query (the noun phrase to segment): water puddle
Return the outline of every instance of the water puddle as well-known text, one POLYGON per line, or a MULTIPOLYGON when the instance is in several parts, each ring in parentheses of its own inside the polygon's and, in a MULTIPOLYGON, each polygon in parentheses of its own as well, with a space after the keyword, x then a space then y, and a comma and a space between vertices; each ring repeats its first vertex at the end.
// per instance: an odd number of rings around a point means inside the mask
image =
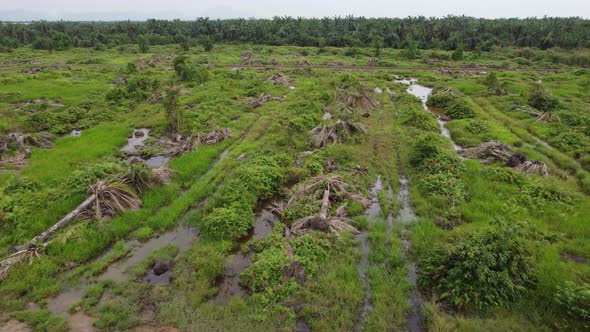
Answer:
POLYGON ((158 156, 154 156, 146 159, 136 156, 129 157, 125 162, 130 163, 134 161, 140 161, 144 163, 150 168, 158 168, 167 164, 171 157, 167 156, 159 155, 158 156))
POLYGON ((145 142, 149 137, 149 129, 145 128, 141 128, 139 129, 134 129, 134 131, 128 138, 128 144, 121 148, 121 151, 131 153, 138 153, 140 148, 145 147, 145 142))
MULTIPOLYGON (((364 289, 365 291, 362 302, 359 320, 355 329, 357 331, 363 330, 365 324, 369 313, 374 310, 374 305, 371 299, 371 291, 369 283, 369 278, 367 274, 369 266, 369 260, 370 246, 368 238, 368 232, 365 231, 355 237, 355 241, 360 242, 361 250, 361 258, 358 267, 358 273, 364 289)), ((371 196, 372 204, 367 209, 364 214, 367 219, 369 226, 377 219, 381 211, 381 207, 378 198, 378 194, 383 188, 383 184, 380 176, 379 175, 371 191, 371 196)))
POLYGON ((76 129, 75 129, 71 131, 70 136, 77 137, 81 136, 82 134, 82 130, 76 129))
POLYGON ((111 280, 119 282, 126 281, 128 278, 126 271, 131 267, 140 263, 144 260, 155 250, 170 244, 176 245, 179 249, 179 254, 189 249, 192 242, 198 238, 198 233, 194 228, 184 225, 180 225, 174 230, 161 234, 159 237, 153 238, 139 245, 136 240, 129 243, 133 248, 127 258, 110 265, 105 272, 98 276, 98 280, 111 280))
MULTIPOLYGON (((240 274, 248 268, 252 262, 253 254, 249 251, 244 251, 240 250, 238 253, 228 258, 225 268, 224 275, 219 287, 219 291, 213 302, 218 305, 224 305, 228 303, 230 299, 236 296, 242 296, 246 294, 246 290, 240 284, 240 274)), ((255 240, 265 238, 271 234, 273 226, 279 219, 269 211, 265 209, 257 216, 253 232, 249 237, 244 240, 244 243, 250 240, 255 240)))
MULTIPOLYGON (((401 176, 399 180, 400 187, 399 189, 398 198, 400 205, 399 213, 396 219, 404 226, 402 229, 402 240, 404 251, 407 257, 411 244, 406 235, 406 226, 416 222, 418 219, 411 205, 408 181, 404 176, 401 176)), ((417 280, 417 263, 413 260, 409 266, 407 278, 412 286, 412 291, 409 302, 410 302, 411 312, 407 321, 407 330, 412 332, 425 331, 423 324, 423 315, 421 309, 422 301, 422 297, 416 286, 417 280)))
MULTIPOLYGON (((395 80, 396 83, 399 83, 409 85, 407 92, 417 97, 421 100, 423 108, 426 110, 429 110, 427 103, 428 98, 432 92, 433 89, 416 83, 418 81, 414 79, 404 80, 395 80)), ((453 147, 455 151, 459 151, 463 149, 455 143, 451 138, 451 134, 441 116, 435 112, 433 112, 436 116, 440 131, 442 135, 450 140, 453 147)))
POLYGON ((70 330, 73 331, 79 331, 84 332, 97 331, 93 324, 96 319, 83 313, 79 309, 74 308, 75 313, 70 313, 69 311, 72 306, 76 304, 83 298, 85 287, 82 286, 77 288, 72 288, 60 294, 56 297, 48 299, 47 308, 53 315, 62 317, 66 319, 70 330))

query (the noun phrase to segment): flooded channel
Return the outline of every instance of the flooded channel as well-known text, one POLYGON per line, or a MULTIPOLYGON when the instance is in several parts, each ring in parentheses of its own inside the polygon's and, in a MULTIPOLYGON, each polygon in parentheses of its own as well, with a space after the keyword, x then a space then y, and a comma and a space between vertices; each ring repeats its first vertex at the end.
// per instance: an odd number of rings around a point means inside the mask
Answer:
MULTIPOLYGON (((415 96, 421 100, 423 108, 426 110, 430 110, 427 105, 428 98, 432 93, 433 89, 419 84, 418 85, 417 80, 413 79, 406 80, 405 78, 401 80, 395 80, 396 83, 400 83, 402 84, 409 85, 407 92, 415 96)), ((439 126, 441 134, 449 139, 455 151, 459 151, 463 149, 459 146, 452 140, 450 132, 446 126, 446 123, 442 119, 440 115, 433 112, 436 116, 437 122, 439 126)))
MULTIPOLYGON (((402 175, 399 180, 399 186, 398 199, 400 206, 399 212, 396 220, 403 225, 402 232, 402 237, 403 249, 407 257, 411 244, 407 237, 407 231, 406 227, 418 221, 418 219, 411 205, 408 180, 402 175)), ((411 311, 407 321, 407 330, 412 332, 425 331, 423 324, 423 314, 421 309, 422 303, 422 297, 417 287, 417 263, 413 260, 409 265, 407 278, 413 288, 409 300, 411 311)))
MULTIPOLYGON (((374 310, 374 305, 371 299, 371 292, 368 275, 370 247, 367 230, 365 231, 355 237, 355 240, 360 243, 361 249, 361 258, 358 267, 358 273, 365 292, 363 298, 358 322, 355 331, 362 331, 370 312, 374 310)), ((380 176, 379 175, 371 191, 371 198, 372 204, 367 209, 364 214, 367 219, 369 226, 375 222, 379 216, 381 209, 378 197, 379 192, 383 189, 383 184, 380 176)))
MULTIPOLYGON (((228 258, 225 267, 224 275, 219 287, 219 291, 213 302, 219 305, 224 305, 228 303, 231 298, 238 296, 242 296, 246 294, 246 290, 240 285, 240 274, 244 271, 251 265, 253 258, 253 252, 241 250, 228 258)), ((245 239, 243 243, 250 241, 268 237, 272 233, 273 225, 279 220, 270 210, 265 209, 257 215, 253 231, 249 237, 245 239)))

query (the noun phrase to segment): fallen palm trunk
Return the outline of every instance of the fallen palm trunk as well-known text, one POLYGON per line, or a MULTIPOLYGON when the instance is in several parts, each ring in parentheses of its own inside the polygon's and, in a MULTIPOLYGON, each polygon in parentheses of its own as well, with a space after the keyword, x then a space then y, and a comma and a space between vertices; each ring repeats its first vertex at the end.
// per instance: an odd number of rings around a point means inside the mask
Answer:
POLYGON ((120 182, 113 181, 109 182, 100 181, 89 187, 90 196, 75 209, 65 216, 58 222, 45 231, 24 244, 16 247, 11 250, 13 252, 18 252, 35 246, 46 241, 50 237, 68 224, 84 211, 95 205, 96 215, 99 219, 106 215, 112 216, 119 212, 130 209, 136 209, 141 206, 141 202, 129 188, 120 182))
POLYGON ((20 252, 27 249, 35 246, 39 243, 43 242, 53 235, 57 231, 65 226, 70 222, 77 216, 85 210, 89 208, 94 203, 96 199, 96 195, 92 195, 89 197, 75 209, 69 213, 58 222, 45 231, 24 244, 13 248, 11 251, 16 252, 20 252))

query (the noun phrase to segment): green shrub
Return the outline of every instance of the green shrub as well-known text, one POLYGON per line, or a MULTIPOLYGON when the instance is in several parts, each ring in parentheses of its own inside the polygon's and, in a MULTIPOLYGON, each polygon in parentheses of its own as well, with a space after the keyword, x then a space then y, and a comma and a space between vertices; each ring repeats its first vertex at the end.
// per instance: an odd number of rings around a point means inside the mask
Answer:
POLYGON ((472 118, 475 116, 475 112, 472 107, 467 100, 463 99, 457 99, 449 106, 448 113, 452 119, 457 119, 472 118))
POLYGON ((565 287, 558 287, 555 297, 558 304, 563 307, 568 316, 569 316, 581 323, 583 322, 587 328, 590 324, 590 284, 576 285, 571 282, 566 282, 565 287))
POLYGON ((436 122, 435 116, 430 112, 426 112, 422 109, 417 107, 409 107, 401 112, 400 117, 400 122, 403 124, 410 125, 420 129, 432 131, 438 129, 438 125, 436 122))
POLYGON ((212 210, 204 219, 203 231, 208 236, 215 239, 225 239, 234 240, 239 238, 245 236, 253 225, 254 218, 254 214, 249 204, 243 201, 236 201, 223 207, 219 207, 212 210))
POLYGON ((448 108, 451 104, 456 98, 456 97, 449 93, 436 93, 429 96, 427 103, 428 106, 433 107, 444 108, 448 108))
POLYGON ((456 206, 465 199, 465 189, 462 181, 451 174, 447 173, 438 173, 436 174, 428 174, 420 178, 419 184, 423 192, 427 193, 430 195, 439 195, 448 199, 452 204, 452 206, 456 206))
POLYGON ((521 225, 510 226, 506 225, 499 225, 498 227, 462 238, 457 244, 452 244, 436 249, 420 262, 419 286, 425 289, 430 289, 449 305, 459 309, 472 306, 480 309, 489 306, 502 306, 518 299, 527 288, 534 283, 534 279, 532 260, 532 252, 523 235, 523 229, 521 225))
POLYGON ((444 173, 451 174, 456 176, 461 174, 465 169, 464 165, 460 158, 455 154, 441 153, 443 154, 438 154, 430 158, 425 159, 421 162, 419 167, 419 171, 423 173, 430 174, 444 173))
POLYGON ((416 138, 413 146, 411 158, 411 162, 414 166, 418 166, 425 160, 431 158, 436 157, 444 151, 444 145, 448 143, 444 139, 440 134, 436 133, 428 133, 420 135, 416 138))
POLYGON ((533 84, 527 93, 526 97, 529 105, 539 110, 544 111, 549 111, 555 109, 559 106, 559 100, 553 96, 545 90, 541 83, 537 82, 538 83, 533 84))
POLYGON ((489 126, 487 122, 483 120, 481 120, 475 119, 477 120, 473 120, 469 121, 469 122, 465 128, 468 132, 476 135, 488 132, 489 130, 489 126))

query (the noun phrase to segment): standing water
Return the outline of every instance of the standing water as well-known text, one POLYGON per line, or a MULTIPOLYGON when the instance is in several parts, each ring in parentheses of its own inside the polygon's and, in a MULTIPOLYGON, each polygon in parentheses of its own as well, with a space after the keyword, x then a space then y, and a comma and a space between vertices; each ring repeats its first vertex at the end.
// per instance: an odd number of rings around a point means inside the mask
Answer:
MULTIPOLYGON (((400 176, 400 186, 398 196, 398 200, 400 204, 400 209, 397 219, 402 225, 402 239, 404 251, 407 257, 411 244, 406 235, 406 226, 413 224, 417 221, 416 215, 410 203, 408 180, 404 176, 400 176)), ((421 309, 422 299, 421 295, 416 286, 417 278, 417 263, 413 260, 410 265, 407 278, 412 286, 412 293, 410 299, 411 312, 407 322, 407 330, 411 332, 424 331, 423 323, 423 317, 421 309)))
MULTIPOLYGON (((245 289, 239 284, 240 274, 248 268, 252 262, 253 256, 252 252, 240 250, 238 253, 230 257, 225 267, 224 276, 220 284, 218 293, 213 302, 219 305, 223 305, 229 302, 232 297, 245 295, 245 289)), ((253 232, 246 242, 251 239, 255 240, 268 237, 272 231, 274 223, 278 221, 278 218, 268 210, 264 210, 257 216, 253 232)))
MULTIPOLYGON (((358 274, 365 290, 363 298, 359 320, 355 329, 357 331, 363 330, 365 324, 369 313, 375 309, 371 299, 371 291, 369 283, 369 279, 367 273, 369 265, 369 260, 370 246, 367 232, 363 232, 354 238, 361 244, 361 259, 358 266, 358 274)), ((372 203, 366 210, 364 215, 367 219, 369 226, 376 221, 381 211, 381 208, 378 197, 379 192, 383 189, 382 179, 379 175, 371 191, 371 197, 372 203)))
MULTIPOLYGON (((432 92, 432 88, 417 84, 417 80, 413 79, 408 80, 397 80, 394 82, 409 85, 407 92, 417 97, 421 100, 423 108, 426 110, 429 110, 427 104, 428 98, 432 92)), ((459 146, 452 140, 450 132, 446 126, 445 121, 442 120, 440 115, 436 115, 440 130, 441 134, 449 139, 455 151, 459 151, 463 149, 459 146)))
POLYGON ((126 271, 131 267, 138 264, 148 257, 153 251, 168 244, 172 244, 178 246, 179 250, 179 254, 189 249, 193 241, 197 239, 198 235, 195 229, 184 225, 180 225, 175 229, 165 233, 142 244, 135 246, 131 251, 129 257, 110 265, 106 271, 97 278, 100 280, 111 280, 119 282, 126 281, 128 277, 126 271))

